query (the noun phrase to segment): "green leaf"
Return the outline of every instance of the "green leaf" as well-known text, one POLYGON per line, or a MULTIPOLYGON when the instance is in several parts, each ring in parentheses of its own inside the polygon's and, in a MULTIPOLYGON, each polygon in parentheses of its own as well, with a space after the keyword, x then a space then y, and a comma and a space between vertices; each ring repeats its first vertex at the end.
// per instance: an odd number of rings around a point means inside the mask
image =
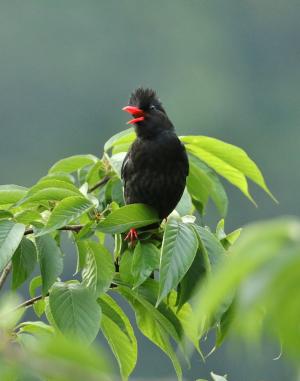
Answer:
POLYGON ((2 271, 11 259, 14 253, 18 247, 25 231, 25 227, 23 224, 15 223, 11 221, 7 220, 0 220, 0 272, 2 271))
POLYGON ((225 228, 225 220, 223 219, 221 219, 218 223, 216 227, 216 237, 219 239, 217 240, 221 240, 226 237, 225 228))
POLYGON ((53 317, 52 314, 49 302, 49 298, 48 295, 45 299, 44 297, 44 307, 45 305, 44 311, 47 319, 50 324, 54 329, 55 327, 56 332, 59 332, 59 329, 56 323, 56 322, 53 317))
POLYGON ((108 182, 105 189, 105 195, 106 203, 110 203, 115 202, 120 206, 124 205, 123 187, 120 179, 116 177, 112 177, 108 182))
POLYGON ((187 192, 187 188, 186 187, 181 198, 179 202, 176 207, 176 211, 178 212, 180 216, 191 215, 193 214, 194 210, 194 209, 191 197, 188 191, 187 192))
POLYGON ((3 204, 12 204, 18 201, 26 194, 27 190, 27 188, 16 185, 10 184, 12 185, 0 185, 0 205, 3 204))
POLYGON ((174 329, 172 325, 165 316, 160 313, 155 307, 137 293, 125 287, 118 287, 117 291, 126 298, 131 305, 135 312, 137 325, 141 332, 151 341, 165 352, 171 360, 177 375, 178 380, 182 380, 182 372, 180 364, 172 346, 169 340, 169 331, 174 329))
POLYGON ((45 178, 40 180, 39 182, 29 189, 27 195, 32 195, 41 190, 42 190, 50 188, 57 188, 69 190, 80 195, 81 195, 81 193, 77 187, 72 183, 69 181, 67 181, 53 177, 54 178, 48 177, 45 178))
POLYGON ((198 249, 192 264, 187 272, 182 279, 179 285, 177 297, 177 308, 179 312, 183 305, 193 297, 198 288, 200 281, 204 279, 206 272, 205 253, 203 256, 202 250, 198 249))
POLYGON ((228 333, 228 332, 233 321, 235 316, 235 298, 228 308, 224 313, 222 316, 220 321, 217 327, 216 338, 216 342, 215 346, 216 348, 220 347, 224 340, 224 339, 228 333))
POLYGON ((133 276, 134 280, 134 285, 133 283, 134 288, 140 286, 150 275, 153 271, 159 267, 160 253, 158 248, 154 244, 150 243, 146 243, 138 242, 134 250, 132 262, 131 272, 133 276))
POLYGON ((101 309, 93 295, 88 289, 77 283, 65 283, 57 282, 52 288, 49 297, 49 304, 51 313, 57 327, 63 334, 74 339, 74 338, 86 343, 91 343, 96 337, 99 330, 99 324, 101 317, 101 309))
POLYGON ((92 220, 92 221, 86 223, 82 228, 76 235, 76 241, 78 242, 81 240, 85 240, 93 236, 95 232, 95 230, 96 222, 92 220))
POLYGON ((227 377, 225 376, 221 376, 217 375, 212 372, 210 373, 213 380, 214 381, 227 381, 227 377))
POLYGON ((89 170, 86 176, 86 181, 90 187, 91 186, 92 186, 105 176, 106 172, 104 164, 102 161, 99 161, 93 165, 89 170))
MULTIPOLYGON (((258 276, 242 299, 240 294, 238 306, 243 306, 242 301, 252 308, 245 308, 244 313, 239 320, 239 325, 244 327, 243 332, 248 331, 245 329, 247 322, 251 328, 258 321, 263 322, 263 317, 267 317, 266 329, 272 333, 279 332, 280 340, 284 340, 286 349, 295 353, 299 352, 299 335, 295 337, 298 315, 291 312, 285 303, 289 300, 294 304, 295 311, 300 310, 297 297, 285 298, 293 292, 299 292, 299 250, 300 224, 297 220, 289 219, 279 219, 274 221, 258 223, 245 228, 239 240, 231 249, 230 255, 222 266, 218 266, 214 274, 200 289, 198 297, 200 302, 197 306, 195 313, 197 325, 203 326, 204 322, 215 315, 221 305, 242 283, 250 281, 250 276, 258 276), (257 315, 263 307, 264 315, 257 315), (276 298, 272 297, 276 288, 276 298), (259 274, 263 275, 262 279, 259 274), (256 320, 252 319, 256 316, 256 320)), ((250 330, 251 338, 257 330, 250 330)))
POLYGON ((38 236, 44 235, 60 228, 64 226, 74 220, 75 220, 88 211, 93 208, 93 203, 92 203, 84 197, 76 196, 66 198, 59 203, 53 210, 45 227, 35 235, 38 236))
MULTIPOLYGON (((159 285, 157 281, 153 279, 149 278, 136 290, 133 290, 133 295, 140 297, 140 301, 148 307, 154 308, 154 311, 158 311, 161 315, 156 315, 157 317, 161 316, 161 323, 165 330, 172 339, 181 346, 182 342, 183 334, 183 329, 179 320, 176 315, 167 303, 161 302, 159 306, 155 309, 155 305, 158 295, 159 285), (150 303, 151 306, 149 306, 146 302, 150 303)), ((170 294, 166 302, 168 302, 171 294, 170 294)))
MULTIPOLYGON (((3 379, 1 376, 1 381, 10 381, 18 379, 24 381, 39 381, 43 380, 60 381, 81 381, 85 380, 90 381, 107 381, 112 379, 109 368, 108 360, 103 352, 99 348, 93 347, 89 347, 73 340, 69 340, 60 335, 39 335, 38 340, 29 340, 29 334, 19 334, 17 339, 21 346, 16 344, 12 346, 9 357, 9 369, 18 370, 18 377, 3 379)), ((45 327, 44 332, 47 332, 45 327)))
MULTIPOLYGON (((199 337, 194 325, 190 325, 190 319, 193 316, 191 307, 186 303, 182 309, 182 310, 176 312, 176 308, 175 304, 176 300, 176 291, 171 291, 166 300, 167 303, 161 302, 157 309, 161 315, 161 323, 167 333, 179 344, 179 348, 181 349, 188 363, 189 363, 189 359, 190 351, 188 346, 186 346, 186 341, 181 339, 188 337, 191 342, 192 342, 199 353, 202 356, 199 346, 199 337)), ((148 279, 143 285, 139 287, 137 291, 138 295, 150 303, 154 308, 158 294, 158 282, 152 279, 148 279)))
POLYGON ((51 287, 63 270, 63 260, 61 251, 56 242, 50 235, 46 235, 41 237, 36 237, 36 243, 38 254, 38 258, 42 279, 42 295, 45 296, 48 292, 49 288, 51 287))
MULTIPOLYGON (((6 210, 0 210, 0 219, 4 219, 7 220, 12 218, 15 216, 12 213, 6 210)), ((18 220, 17 222, 19 222, 18 220)))
POLYGON ((171 219, 167 224, 165 229, 161 252, 160 268, 159 291, 157 305, 161 302, 164 297, 170 292, 172 288, 176 288, 178 284, 190 267, 196 254, 198 246, 198 241, 196 235, 188 226, 188 224, 184 224, 177 220, 171 219))
POLYGON ((34 222, 41 222, 42 220, 40 213, 34 210, 33 210, 28 209, 21 212, 15 214, 15 219, 17 222, 25 224, 25 225, 29 225, 33 223, 34 222))
POLYGON ((71 174, 63 172, 56 172, 54 173, 49 173, 45 176, 40 179, 39 182, 41 182, 45 180, 58 180, 66 182, 73 184, 75 183, 75 179, 74 178, 71 174))
POLYGON ((228 234, 228 235, 224 238, 228 241, 230 245, 233 245, 239 237, 242 231, 242 230, 243 229, 239 228, 228 234))
POLYGON ((242 230, 241 228, 239 229, 237 229, 232 232, 228 234, 225 233, 224 228, 224 219, 221 219, 218 223, 216 229, 216 236, 226 250, 230 248, 229 247, 233 245, 234 243, 239 237, 242 230))
POLYGON ((105 294, 100 297, 99 301, 102 311, 101 329, 106 339, 118 362, 123 380, 127 380, 130 374, 131 374, 135 367, 137 359, 137 343, 133 329, 127 316, 114 300, 109 295, 105 294))
POLYGON ((24 237, 23 237, 17 249, 12 258, 13 269, 12 280, 12 287, 14 290, 21 286, 28 278, 33 271, 35 267, 37 260, 37 253, 36 248, 32 241, 24 237))
POLYGON ((64 181, 55 179, 51 179, 47 178, 47 179, 40 181, 35 185, 29 189, 24 198, 21 199, 17 204, 17 206, 24 204, 45 200, 60 200, 67 197, 74 196, 82 196, 82 195, 78 188, 71 183, 64 181))
POLYGON ((277 201, 268 188, 261 172, 253 160, 249 158, 245 151, 240 148, 216 139, 204 136, 187 136, 180 139, 185 143, 187 143, 186 148, 205 162, 217 172, 239 188, 248 198, 252 199, 248 191, 247 181, 246 181, 245 176, 250 179, 258 185, 274 200, 277 201))
POLYGON ((192 155, 189 155, 189 174, 187 178, 187 188, 192 197, 198 200, 205 206, 208 201, 212 188, 212 181, 207 175, 206 171, 199 165, 199 161, 196 161, 192 155))
POLYGON ((30 203, 38 203, 41 201, 59 201, 64 199, 68 197, 77 196, 79 195, 79 192, 74 192, 70 190, 66 189, 58 188, 47 188, 49 189, 44 189, 37 192, 22 202, 22 205, 30 203))
MULTIPOLYGON (((133 130, 133 128, 129 128, 125 130, 120 132, 113 136, 105 143, 104 147, 104 151, 106 152, 110 150, 112 148, 118 146, 123 146, 124 144, 128 144, 128 146, 132 143, 136 136, 133 130)), ((126 150, 122 151, 126 153, 126 150)))
POLYGON ((256 205, 255 202, 249 192, 247 180, 244 174, 242 173, 234 167, 225 162, 220 159, 215 157, 203 150, 191 145, 187 145, 186 147, 188 151, 197 156, 214 169, 218 173, 225 178, 231 183, 237 187, 248 198, 256 205))
POLYGON ((18 330, 17 334, 24 333, 28 333, 39 336, 46 336, 51 335, 55 332, 54 331, 53 327, 50 326, 41 321, 27 321, 19 324, 17 328, 18 328, 18 330))
POLYGON ((209 273, 212 269, 214 271, 217 266, 224 261, 226 257, 224 248, 216 237, 211 232, 204 228, 195 224, 191 225, 197 234, 200 241, 200 248, 202 249, 204 257, 208 259, 208 262, 206 259, 204 262, 206 266, 206 269, 209 273))
POLYGON ((126 155, 126 152, 121 152, 109 157, 108 158, 108 159, 114 171, 115 171, 119 178, 121 178, 121 170, 124 159, 126 155))
POLYGON ((127 249, 122 253, 121 258, 119 264, 119 275, 120 279, 128 285, 133 286, 134 280, 133 276, 131 271, 132 267, 133 254, 132 250, 127 249))
POLYGON ((0 299, 0 327, 2 334, 1 347, 2 345, 1 351, 3 354, 3 346, 5 349, 5 336, 7 341, 9 337, 2 333, 7 332, 13 331, 15 326, 19 322, 23 315, 25 310, 24 308, 16 308, 20 303, 21 301, 19 297, 16 293, 5 293, 0 299))
MULTIPOLYGON (((114 249, 113 254, 115 262, 120 256, 122 252, 123 241, 122 236, 121 234, 116 234, 114 237, 114 249)), ((102 234, 104 234, 103 232, 102 234)))
POLYGON ((78 240, 76 236, 76 244, 77 262, 76 269, 75 274, 76 274, 83 269, 84 265, 85 267, 86 259, 87 255, 86 244, 84 240, 78 240))
MULTIPOLYGON (((31 298, 34 298, 36 295, 36 289, 42 286, 42 278, 39 274, 39 276, 33 278, 30 283, 29 288, 29 294, 31 298)), ((44 299, 42 299, 37 301, 33 304, 33 308, 35 312, 38 317, 41 317, 44 312, 45 308, 45 303, 44 299)))
POLYGON ((43 191, 43 192, 50 191, 53 189, 59 191, 59 190, 67 192, 68 190, 70 195, 75 195, 82 196, 82 194, 78 188, 73 184, 69 182, 54 178, 50 178, 46 178, 41 180, 36 184, 32 187, 31 187, 22 201, 22 202, 27 201, 29 200, 27 199, 34 199, 34 197, 38 197, 36 195, 43 191))
POLYGON ((175 291, 171 291, 171 292, 168 298, 168 304, 174 313, 179 320, 183 329, 185 335, 194 346, 197 351, 200 355, 204 361, 204 357, 201 351, 199 343, 199 339, 198 332, 194 325, 190 323, 193 318, 193 312, 192 308, 190 304, 186 303, 182 305, 179 311, 176 305, 178 296, 177 296, 175 291))
MULTIPOLYGON (((218 239, 206 228, 194 224, 190 226, 197 232, 198 238, 200 242, 199 246, 201 250, 203 258, 203 264, 205 265, 206 273, 207 275, 214 274, 226 261, 228 257, 224 248, 218 239)), ((219 305, 217 310, 211 320, 207 320, 207 324, 211 326, 218 322, 224 313, 232 303, 234 297, 234 293, 229 293, 223 301, 219 305)))
POLYGON ((60 172, 71 173, 77 170, 89 165, 94 164, 98 161, 97 157, 93 155, 75 155, 63 159, 59 161, 52 166, 49 171, 49 174, 57 172, 60 172))
POLYGON ((190 168, 189 175, 187 179, 187 185, 189 193, 191 194, 193 198, 199 200, 204 207, 210 197, 216 206, 219 212, 223 217, 226 215, 228 206, 228 200, 227 195, 224 188, 215 172, 205 164, 198 158, 191 154, 189 154, 189 160, 190 168))
POLYGON ((116 210, 110 214, 102 221, 98 224, 97 229, 105 233, 115 234, 118 233, 122 233, 129 230, 131 228, 137 228, 149 225, 159 221, 159 219, 156 211, 148 206, 144 204, 131 204, 120 208, 116 210))
POLYGON ((86 252, 85 265, 83 269, 82 274, 83 284, 98 296, 101 293, 106 292, 109 288, 114 277, 115 269, 112 255, 101 243, 89 240, 83 241, 86 252))

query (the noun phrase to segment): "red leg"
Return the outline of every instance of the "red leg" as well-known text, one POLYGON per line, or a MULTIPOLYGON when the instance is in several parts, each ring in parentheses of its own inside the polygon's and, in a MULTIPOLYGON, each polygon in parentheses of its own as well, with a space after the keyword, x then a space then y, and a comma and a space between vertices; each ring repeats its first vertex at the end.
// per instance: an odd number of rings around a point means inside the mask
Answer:
POLYGON ((138 239, 138 235, 137 231, 133 228, 132 227, 126 236, 124 240, 130 240, 132 246, 133 244, 134 246, 135 241, 138 239))

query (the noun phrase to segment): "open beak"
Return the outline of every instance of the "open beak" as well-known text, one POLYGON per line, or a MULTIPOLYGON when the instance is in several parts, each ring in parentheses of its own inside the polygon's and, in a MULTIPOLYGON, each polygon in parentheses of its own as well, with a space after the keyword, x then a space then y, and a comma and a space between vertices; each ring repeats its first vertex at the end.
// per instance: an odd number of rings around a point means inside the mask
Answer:
POLYGON ((133 106, 127 106, 121 109, 126 112, 127 112, 133 116, 134 116, 134 119, 129 120, 127 123, 128 124, 134 124, 140 122, 144 120, 144 115, 145 115, 144 111, 137 107, 133 106))

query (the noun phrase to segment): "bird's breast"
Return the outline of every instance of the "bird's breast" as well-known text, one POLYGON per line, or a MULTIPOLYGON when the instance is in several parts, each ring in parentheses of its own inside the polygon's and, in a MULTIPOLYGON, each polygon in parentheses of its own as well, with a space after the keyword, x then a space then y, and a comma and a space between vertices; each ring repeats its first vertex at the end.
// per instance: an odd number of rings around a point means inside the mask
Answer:
POLYGON ((181 144, 176 135, 173 136, 156 139, 138 139, 132 148, 131 153, 131 158, 136 169, 143 169, 147 168, 149 170, 161 172, 171 170, 181 159, 183 151, 181 144))

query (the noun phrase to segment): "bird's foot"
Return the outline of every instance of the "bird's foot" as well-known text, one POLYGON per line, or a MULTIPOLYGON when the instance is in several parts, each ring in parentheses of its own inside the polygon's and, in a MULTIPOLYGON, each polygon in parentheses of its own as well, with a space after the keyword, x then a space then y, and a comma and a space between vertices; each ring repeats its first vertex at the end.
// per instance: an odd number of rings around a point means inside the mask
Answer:
POLYGON ((129 241, 130 241, 131 245, 134 246, 135 242, 138 238, 138 234, 136 230, 133 228, 130 229, 130 230, 124 239, 124 240, 129 241))

